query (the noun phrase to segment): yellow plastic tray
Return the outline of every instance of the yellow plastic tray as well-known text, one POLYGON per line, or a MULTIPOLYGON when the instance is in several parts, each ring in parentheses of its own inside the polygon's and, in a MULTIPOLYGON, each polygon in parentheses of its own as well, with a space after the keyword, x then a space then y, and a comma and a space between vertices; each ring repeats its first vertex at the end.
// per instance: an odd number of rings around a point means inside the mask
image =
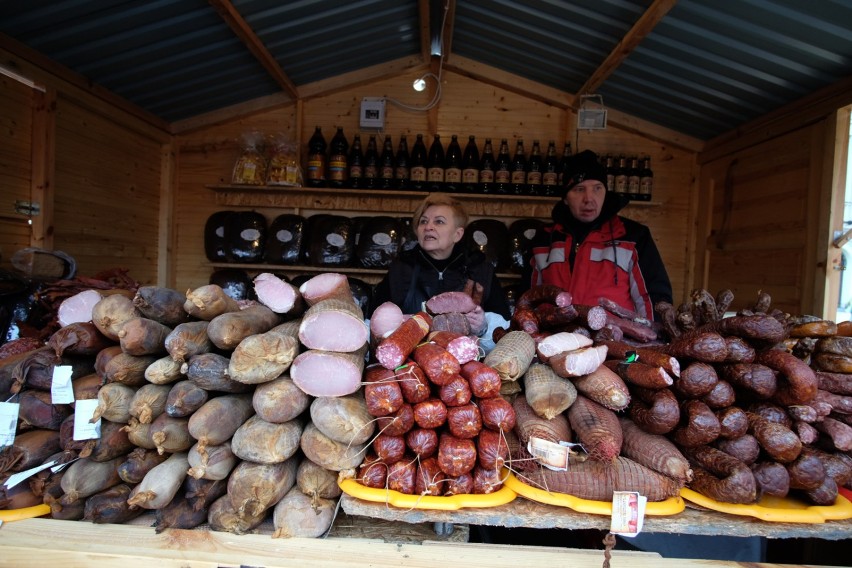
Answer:
POLYGON ((451 496, 434 496, 410 495, 387 489, 371 488, 363 485, 352 479, 345 479, 337 482, 342 491, 351 496, 367 501, 385 503, 402 509, 455 510, 466 508, 483 508, 494 507, 512 502, 518 495, 504 483, 500 490, 489 494, 463 494, 451 496))
POLYGON ((735 504, 719 502, 709 498, 690 489, 682 488, 681 495, 684 499, 712 510, 737 515, 753 517, 770 522, 809 523, 822 523, 828 520, 840 520, 852 518, 852 503, 845 497, 839 494, 833 506, 823 506, 811 505, 793 498, 781 498, 769 496, 764 496, 756 504, 735 504))
MULTIPOLYGON (((612 512, 612 503, 607 501, 596 501, 583 499, 569 494, 551 492, 528 485, 519 480, 510 473, 505 484, 519 495, 537 502, 569 508, 578 512, 610 516, 612 512)), ((646 506, 645 515, 650 516, 663 516, 674 515, 684 510, 685 504, 681 496, 675 496, 664 501, 658 502, 648 502, 646 506)))

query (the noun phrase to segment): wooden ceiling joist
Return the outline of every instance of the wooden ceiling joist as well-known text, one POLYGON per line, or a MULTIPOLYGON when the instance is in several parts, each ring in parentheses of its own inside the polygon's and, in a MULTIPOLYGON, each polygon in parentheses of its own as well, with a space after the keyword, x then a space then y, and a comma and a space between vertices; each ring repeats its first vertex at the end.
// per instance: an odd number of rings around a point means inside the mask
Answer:
POLYGON ((209 0, 209 2, 232 29, 273 78, 292 99, 299 99, 298 89, 250 26, 229 0, 209 0))
POLYGON ((584 84, 577 92, 572 105, 574 109, 578 108, 581 96, 594 93, 601 85, 621 64, 656 26, 675 5, 678 0, 655 0, 613 49, 607 57, 591 75, 584 84))

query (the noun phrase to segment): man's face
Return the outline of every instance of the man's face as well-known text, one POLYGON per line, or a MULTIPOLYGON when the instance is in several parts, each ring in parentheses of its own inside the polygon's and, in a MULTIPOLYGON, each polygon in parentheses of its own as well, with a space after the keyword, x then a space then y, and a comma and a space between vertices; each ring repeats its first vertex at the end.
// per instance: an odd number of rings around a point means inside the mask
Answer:
POLYGON ((564 201, 575 218, 583 222, 591 222, 598 218, 602 208, 606 194, 606 188, 603 183, 597 180, 585 180, 567 191, 564 201))

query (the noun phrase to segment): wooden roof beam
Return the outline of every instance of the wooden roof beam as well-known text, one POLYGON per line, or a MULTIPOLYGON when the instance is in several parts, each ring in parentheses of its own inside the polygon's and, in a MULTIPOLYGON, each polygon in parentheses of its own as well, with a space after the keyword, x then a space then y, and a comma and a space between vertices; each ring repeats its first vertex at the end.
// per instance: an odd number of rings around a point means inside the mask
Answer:
POLYGON ((249 50, 289 96, 295 100, 299 98, 298 90, 295 84, 287 75, 257 35, 229 0, 209 0, 209 2, 232 29, 235 33, 245 44, 249 50))
POLYGON ((603 62, 592 74, 577 92, 572 104, 572 108, 578 108, 582 95, 594 93, 600 86, 635 49, 675 5, 678 0, 655 0, 613 49, 603 62))

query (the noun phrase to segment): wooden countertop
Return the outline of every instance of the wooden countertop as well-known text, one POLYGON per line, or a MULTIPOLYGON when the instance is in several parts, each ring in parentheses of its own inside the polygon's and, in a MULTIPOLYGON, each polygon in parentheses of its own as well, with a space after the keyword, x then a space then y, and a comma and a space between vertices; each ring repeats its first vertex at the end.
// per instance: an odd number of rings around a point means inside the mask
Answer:
MULTIPOLYGON (((405 510, 389 507, 382 503, 368 502, 345 494, 341 497, 343 510, 349 515, 361 515, 379 519, 412 523, 433 522, 513 527, 585 529, 610 529, 610 517, 575 512, 569 509, 535 502, 519 497, 507 504, 491 508, 444 511, 419 509, 405 510)), ((669 516, 645 517, 643 533, 674 533, 699 535, 762 536, 769 538, 815 538, 829 540, 852 539, 852 519, 833 521, 818 524, 765 522, 754 518, 698 509, 689 504, 686 509, 677 515, 669 516)))
MULTIPOLYGON (((96 525, 85 522, 59 521, 48 519, 31 519, 4 524, 0 529, 0 567, 21 568, 27 567, 146 568, 217 568, 249 566, 259 568, 303 568, 350 568, 354 566, 368 566, 372 568, 432 568, 449 564, 471 568, 514 568, 526 566, 570 566, 574 568, 601 568, 604 559, 602 550, 581 550, 552 547, 532 547, 425 541, 420 544, 385 542, 381 540, 352 538, 306 539, 274 539, 267 535, 255 534, 241 535, 203 530, 169 529, 157 535, 151 527, 128 525, 96 525)), ((612 552, 611 568, 658 568, 759 567, 804 566, 703 560, 666 559, 652 553, 620 551, 616 549, 612 552)))

